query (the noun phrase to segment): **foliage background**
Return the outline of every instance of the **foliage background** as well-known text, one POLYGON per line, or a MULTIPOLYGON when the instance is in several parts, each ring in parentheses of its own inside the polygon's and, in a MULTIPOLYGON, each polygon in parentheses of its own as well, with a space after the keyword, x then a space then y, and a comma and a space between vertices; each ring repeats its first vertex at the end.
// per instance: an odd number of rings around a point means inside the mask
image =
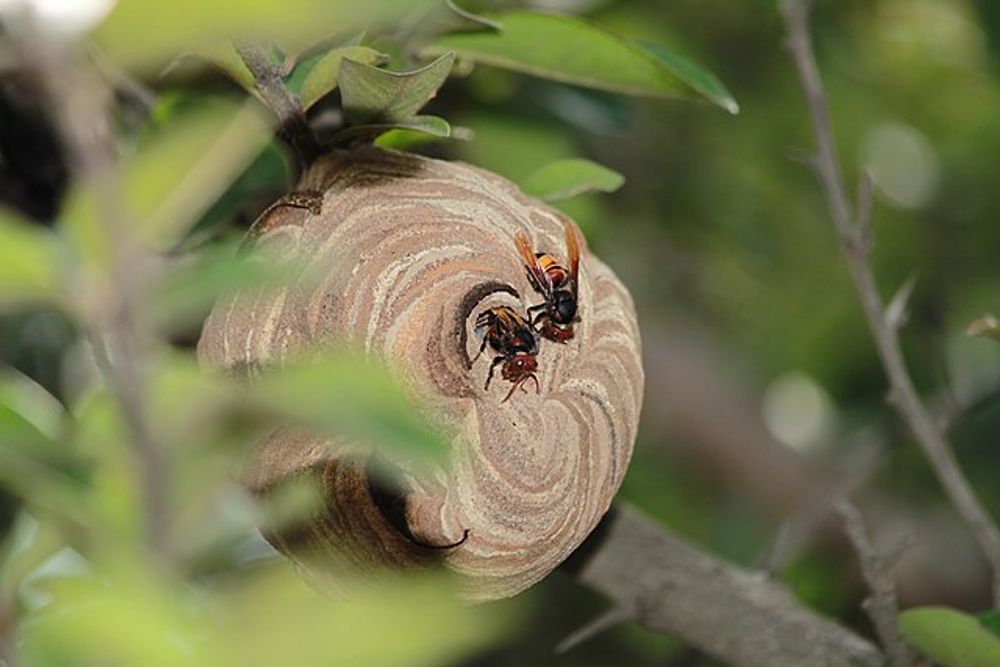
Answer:
MULTIPOLYGON (((622 496, 717 553, 749 566, 761 562, 782 524, 810 499, 807 480, 836 479, 865 442, 880 441, 883 455, 861 494, 880 541, 914 539, 898 570, 903 606, 941 602, 974 612, 988 607, 986 570, 916 447, 884 401, 885 383, 813 175, 795 158, 813 144, 798 83, 782 44, 782 28, 773 2, 568 0, 556 4, 629 38, 667 44, 714 71, 740 102, 739 116, 699 103, 628 98, 540 80, 483 66, 449 81, 425 110, 475 132, 472 140, 420 144, 420 152, 470 161, 520 182, 552 160, 585 155, 624 174, 627 183, 617 193, 583 195, 558 204, 582 224, 592 248, 610 263, 634 292, 642 326, 649 375, 643 426, 622 496)), ((886 298, 912 276, 916 279, 904 341, 913 374, 934 405, 955 418, 950 427, 963 468, 995 516, 1000 515, 1000 346, 964 335, 969 320, 1000 307, 997 165, 1000 134, 1000 18, 987 0, 848 0, 820 3, 815 22, 820 63, 829 91, 841 156, 850 174, 862 163, 872 166, 878 188, 874 262, 886 298)), ((553 645, 606 606, 558 572, 513 603, 466 619, 433 584, 427 598, 402 584, 371 603, 371 623, 358 623, 358 645, 379 643, 385 664, 412 664, 422 645, 428 664, 696 665, 712 663, 669 639, 623 624, 564 656, 551 655, 553 645), (428 598, 435 606, 427 629, 410 624, 428 598)), ((67 179, 64 165, 47 129, 7 86, 0 110, 0 190, 6 205, 51 223, 67 179)), ((50 308, 26 307, 0 318, 1 359, 64 401, 72 401, 87 375, 74 322, 50 308)), ((808 604, 868 632, 859 604, 864 594, 851 553, 832 522, 826 522, 779 573, 808 604)), ((287 185, 292 166, 273 142, 195 226, 198 243, 232 238, 287 185)), ((127 137, 156 137, 193 111, 242 93, 222 75, 196 68, 142 79, 157 95, 150 120, 121 128, 127 137)), ((226 557, 182 574, 215 593, 269 560, 264 552, 247 561, 226 557)), ((126 623, 138 637, 159 623, 190 623, 191 600, 181 604, 181 620, 125 612, 111 600, 97 634, 126 623)), ((26 511, 12 494, 3 501, 4 531, 14 541, 26 511)), ((197 337, 198 317, 169 332, 174 347, 188 348, 197 337)), ((171 593, 124 588, 159 611, 171 593)), ((284 586, 258 593, 268 603, 307 592, 284 586)), ((41 664, 77 664, 58 651, 34 656, 41 664)), ((242 642, 254 625, 233 624, 242 642)), ((115 458, 114 448, 94 456, 115 458)))

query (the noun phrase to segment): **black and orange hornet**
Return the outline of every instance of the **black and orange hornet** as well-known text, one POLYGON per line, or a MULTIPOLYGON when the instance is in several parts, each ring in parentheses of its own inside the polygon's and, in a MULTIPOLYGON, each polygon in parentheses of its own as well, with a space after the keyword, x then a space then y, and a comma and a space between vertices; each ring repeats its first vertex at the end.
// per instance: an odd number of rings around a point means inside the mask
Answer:
POLYGON ((484 311, 476 319, 476 329, 485 328, 482 344, 473 362, 483 353, 487 345, 498 353, 491 364, 484 389, 489 388, 496 366, 502 364, 501 376, 512 383, 511 389, 502 402, 506 402, 517 388, 530 379, 535 383, 536 391, 541 390, 536 376, 538 344, 535 334, 527 320, 509 306, 499 306, 484 311))
POLYGON ((552 255, 542 252, 535 252, 526 235, 518 231, 515 237, 515 244, 526 270, 528 279, 534 289, 546 300, 542 303, 528 308, 528 314, 531 319, 531 326, 547 339, 557 342, 564 343, 574 337, 573 323, 580 321, 578 314, 578 278, 580 255, 580 240, 574 227, 567 222, 565 230, 569 269, 565 267, 552 255))

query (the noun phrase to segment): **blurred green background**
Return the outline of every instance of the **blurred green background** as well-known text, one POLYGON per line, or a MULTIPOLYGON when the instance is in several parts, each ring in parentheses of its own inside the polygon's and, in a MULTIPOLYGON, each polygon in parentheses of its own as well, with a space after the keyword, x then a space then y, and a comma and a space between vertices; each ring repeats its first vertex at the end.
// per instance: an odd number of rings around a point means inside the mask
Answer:
MULTIPOLYGON (((738 116, 702 102, 632 98, 543 80, 481 65, 449 80, 425 110, 473 132, 471 140, 421 142, 411 150, 480 165, 519 182, 553 160, 584 156, 624 174, 626 184, 614 194, 587 194, 557 203, 583 226, 591 246, 633 291, 642 329, 647 377, 645 414, 622 496, 713 552, 750 567, 777 558, 778 573, 804 602, 870 635, 855 559, 835 520, 802 518, 875 442, 881 449, 876 463, 856 496, 880 545, 912 540, 897 569, 902 606, 937 603, 977 612, 989 607, 987 570, 963 524, 944 500, 931 470, 885 399, 886 384, 813 173, 802 162, 813 141, 798 79, 782 43, 783 29, 774 1, 539 0, 521 5, 574 13, 636 40, 665 44, 716 73, 740 104, 738 116), (795 517, 806 528, 800 544, 774 546, 782 526, 795 517)), ((964 334, 969 321, 1000 308, 1000 228, 994 214, 1000 207, 1000 10, 989 0, 820 1, 814 20, 818 60, 827 86, 840 153, 850 183, 866 164, 875 180, 874 265, 886 301, 909 280, 915 280, 903 341, 912 375, 948 428, 963 468, 995 517, 1000 512, 1000 345, 964 334)), ((713 665, 676 641, 624 624, 561 656, 552 646, 606 608, 606 603, 558 572, 510 604, 465 619, 450 643, 443 639, 462 616, 434 586, 428 595, 402 584, 371 604, 373 623, 358 625, 359 638, 390 645, 429 644, 425 658, 376 657, 369 664, 713 665), (409 634, 410 618, 391 609, 439 603, 438 622, 409 634), (372 627, 400 629, 397 643, 372 627)), ((15 74, 6 74, 0 97, 0 195, 5 205, 42 225, 58 219, 68 178, 64 154, 15 74)), ((31 304, 0 317, 0 359, 69 405, 90 382, 79 328, 63 312, 31 304)), ((120 114, 122 142, 152 141, 203 108, 244 96, 220 71, 187 62, 167 73, 145 71, 136 78, 150 95, 150 114, 120 114)), ((234 239, 293 179, 294 165, 276 141, 268 144, 184 238, 190 249, 218 248, 234 239)), ((149 602, 146 631, 154 635, 158 623, 194 624, 207 610, 136 583, 127 593, 149 602)), ((282 568, 258 543, 254 558, 225 558, 184 575, 212 590, 256 567, 282 568)), ((191 350, 207 302, 202 298, 168 337, 174 350, 191 350)), ((28 519, 15 493, 0 503, 9 545, 28 519)), ((28 653, 36 664, 86 664, 51 640, 49 652, 28 653)), ((113 616, 130 606, 107 592, 107 620, 87 630, 98 633, 135 621, 113 616)), ((300 594, 253 591, 266 601, 300 594)), ((57 572, 87 566, 75 561, 51 566, 57 572)), ((80 586, 52 595, 87 596, 80 586)), ((329 111, 322 103, 310 113, 317 119, 329 111)), ((249 531, 252 517, 234 522, 249 531)))

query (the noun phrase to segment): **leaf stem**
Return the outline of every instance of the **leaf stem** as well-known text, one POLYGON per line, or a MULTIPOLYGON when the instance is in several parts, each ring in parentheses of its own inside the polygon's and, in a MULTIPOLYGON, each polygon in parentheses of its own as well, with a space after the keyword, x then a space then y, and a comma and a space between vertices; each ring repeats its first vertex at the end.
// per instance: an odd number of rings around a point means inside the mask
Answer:
POLYGON ((308 123, 300 101, 287 87, 282 76, 282 67, 272 61, 265 47, 254 44, 243 43, 236 45, 236 50, 254 78, 256 87, 267 104, 276 115, 279 122, 279 133, 296 154, 301 166, 308 166, 320 155, 321 149, 317 139, 308 123))

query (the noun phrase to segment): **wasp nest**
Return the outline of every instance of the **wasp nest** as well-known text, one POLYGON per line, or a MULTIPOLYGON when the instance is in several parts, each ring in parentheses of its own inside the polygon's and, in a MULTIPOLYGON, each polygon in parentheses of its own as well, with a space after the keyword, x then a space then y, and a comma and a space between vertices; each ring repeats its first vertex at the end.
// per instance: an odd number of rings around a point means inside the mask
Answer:
POLYGON ((439 559, 458 575, 463 592, 470 600, 512 596, 540 580, 579 546, 605 513, 626 472, 636 434, 643 384, 638 327, 630 295, 610 269, 584 248, 580 259, 578 324, 573 338, 564 345, 539 338, 537 394, 533 382, 504 401, 511 384, 496 374, 488 390, 483 387, 494 352, 476 358, 482 333, 474 328, 478 316, 488 309, 506 305, 521 313, 542 300, 530 284, 513 239, 522 231, 537 250, 566 257, 565 215, 521 193, 514 184, 491 173, 467 165, 372 149, 323 157, 304 174, 297 191, 319 193, 270 208, 253 226, 254 245, 294 258, 298 266, 320 270, 320 279, 291 284, 282 290, 228 295, 217 303, 204 328, 198 351, 203 364, 232 371, 278 364, 307 348, 348 341, 389 362, 396 376, 445 427, 451 441, 448 464, 429 478, 401 473, 398 486, 371 475, 371 450, 357 443, 287 429, 276 432, 258 449, 245 474, 250 487, 261 492, 292 475, 315 474, 325 495, 325 509, 305 524, 266 537, 315 580, 332 579, 344 561, 361 570, 419 565, 439 559))

